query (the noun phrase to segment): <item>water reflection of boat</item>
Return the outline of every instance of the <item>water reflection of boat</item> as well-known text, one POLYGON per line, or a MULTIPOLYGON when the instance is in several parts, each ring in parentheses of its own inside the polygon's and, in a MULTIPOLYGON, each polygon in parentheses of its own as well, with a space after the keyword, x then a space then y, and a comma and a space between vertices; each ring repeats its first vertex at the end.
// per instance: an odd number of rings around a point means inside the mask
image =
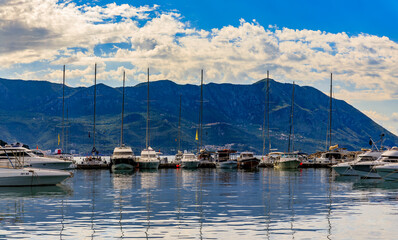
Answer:
POLYGON ((73 192, 73 189, 66 185, 56 185, 55 186, 51 186, 19 187, 1 187, 0 190, 0 198, 5 198, 28 197, 33 197, 31 196, 40 197, 50 196, 52 197, 71 196, 73 192))

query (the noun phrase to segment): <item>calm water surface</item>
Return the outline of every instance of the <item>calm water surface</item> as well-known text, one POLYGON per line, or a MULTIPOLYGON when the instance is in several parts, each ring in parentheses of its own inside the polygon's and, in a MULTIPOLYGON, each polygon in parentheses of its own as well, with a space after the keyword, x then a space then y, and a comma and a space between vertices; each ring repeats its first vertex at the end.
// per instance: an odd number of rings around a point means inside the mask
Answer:
POLYGON ((396 225, 398 221, 398 183, 390 183, 379 180, 362 180, 355 178, 338 178, 330 169, 305 169, 294 171, 267 169, 251 172, 232 170, 201 169, 192 171, 181 169, 163 169, 153 172, 138 171, 128 174, 113 174, 105 170, 83 170, 75 171, 75 176, 57 187, 0 188, 0 239, 7 239, 139 239, 155 238, 172 239, 396 239, 398 232, 396 225))

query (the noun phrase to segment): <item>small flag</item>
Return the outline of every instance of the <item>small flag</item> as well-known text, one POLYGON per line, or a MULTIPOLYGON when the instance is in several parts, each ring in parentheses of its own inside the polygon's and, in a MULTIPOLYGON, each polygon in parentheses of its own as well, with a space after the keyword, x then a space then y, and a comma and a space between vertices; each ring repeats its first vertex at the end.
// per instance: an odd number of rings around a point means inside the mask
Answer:
POLYGON ((60 145, 60 135, 58 133, 58 145, 60 145))
POLYGON ((199 140, 198 137, 198 130, 196 130, 196 135, 195 140, 198 141, 199 140))

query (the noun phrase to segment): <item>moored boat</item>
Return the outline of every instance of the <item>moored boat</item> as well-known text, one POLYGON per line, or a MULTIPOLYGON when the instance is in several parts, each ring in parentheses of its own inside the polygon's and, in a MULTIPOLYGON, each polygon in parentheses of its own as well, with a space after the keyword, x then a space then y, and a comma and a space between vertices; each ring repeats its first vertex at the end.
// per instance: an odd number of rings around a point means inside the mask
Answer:
POLYGON ((276 168, 283 169, 297 169, 301 162, 300 163, 299 157, 297 153, 282 153, 279 158, 278 157, 274 163, 274 167, 276 168))
POLYGON ((157 153, 151 147, 147 147, 149 148, 142 150, 140 158, 137 161, 137 166, 141 169, 158 169, 160 162, 157 153))
POLYGON ((199 163, 200 163, 197 157, 192 153, 184 153, 181 160, 181 166, 184 168, 189 168, 191 169, 198 168, 199 163))
POLYGON ((217 151, 216 163, 216 167, 226 169, 230 169, 237 168, 238 166, 237 159, 233 159, 232 156, 233 153, 237 153, 236 152, 235 150, 225 149, 223 150, 221 150, 217 151))
POLYGON ((379 160, 383 162, 386 164, 374 167, 378 175, 385 180, 390 181, 394 181, 398 180, 398 149, 397 147, 393 147, 393 148, 383 153, 381 159, 379 160))
POLYGON ((133 152, 131 148, 132 147, 127 147, 123 145, 120 147, 115 147, 113 154, 111 157, 111 169, 114 170, 126 170, 133 169, 137 165, 136 164, 133 152))
POLYGON ((0 167, 4 167, 8 168, 12 167, 17 164, 18 159, 23 159, 23 163, 22 167, 29 167, 45 169, 53 169, 60 170, 69 169, 73 162, 71 161, 45 157, 40 157, 34 154, 32 150, 22 147, 13 147, 9 145, 5 145, 7 146, 2 147, 0 153, 0 167))
POLYGON ((254 169, 258 168, 259 162, 260 164, 260 159, 259 159, 255 157, 254 156, 253 152, 242 152, 239 157, 237 163, 238 161, 238 167, 244 169, 254 169))
POLYGON ((45 169, 31 168, 0 168, 0 187, 10 186, 8 187, 15 186, 36 186, 55 185, 60 183, 66 179, 73 176, 71 173, 66 171, 45 169))
POLYGON ((332 169, 340 175, 343 176, 356 176, 360 175, 353 167, 353 165, 363 162, 371 162, 375 161, 380 157, 382 153, 378 151, 368 151, 366 152, 358 155, 356 159, 354 161, 348 162, 343 162, 332 166, 332 169))

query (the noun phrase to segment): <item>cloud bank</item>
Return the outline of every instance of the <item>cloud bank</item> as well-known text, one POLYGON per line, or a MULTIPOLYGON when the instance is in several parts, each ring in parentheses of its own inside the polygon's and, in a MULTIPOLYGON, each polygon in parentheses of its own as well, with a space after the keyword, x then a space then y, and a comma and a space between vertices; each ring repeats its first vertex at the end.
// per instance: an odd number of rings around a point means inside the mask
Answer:
POLYGON ((59 82, 61 78, 61 65, 67 64, 67 79, 73 79, 72 85, 91 85, 94 61, 99 65, 99 79, 110 85, 119 84, 122 70, 127 70, 129 78, 138 81, 145 81, 145 68, 151 67, 151 79, 170 79, 180 83, 198 83, 200 69, 205 68, 206 82, 251 83, 265 77, 266 70, 270 70, 272 78, 281 81, 298 81, 302 84, 311 84, 329 79, 329 73, 333 72, 336 80, 342 88, 335 91, 336 97, 348 100, 371 99, 375 100, 398 99, 398 44, 388 38, 363 34, 351 36, 345 33, 332 33, 304 29, 298 30, 285 28, 279 29, 275 26, 264 27, 255 20, 249 21, 241 20, 237 26, 228 26, 218 29, 207 30, 193 28, 177 11, 161 11, 158 5, 137 7, 126 4, 118 5, 114 3, 102 6, 97 6, 88 4, 80 5, 70 1, 42 0, 2 0, 0 4, 0 72, 7 77, 30 79, 42 79, 59 82))

